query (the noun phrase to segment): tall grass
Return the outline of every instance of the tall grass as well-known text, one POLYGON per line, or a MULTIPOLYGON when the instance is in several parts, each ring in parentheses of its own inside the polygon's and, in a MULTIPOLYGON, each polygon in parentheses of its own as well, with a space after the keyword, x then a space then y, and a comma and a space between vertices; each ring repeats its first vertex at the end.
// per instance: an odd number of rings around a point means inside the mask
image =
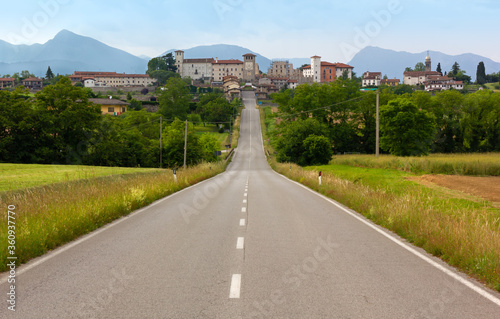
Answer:
MULTIPOLYGON (((481 204, 456 199, 412 182, 386 182, 384 187, 376 187, 367 183, 359 182, 356 178, 351 181, 345 178, 340 178, 322 168, 322 186, 318 185, 318 171, 304 169, 294 164, 281 164, 271 159, 271 164, 276 171, 317 191, 359 212, 376 223, 393 231, 429 252, 468 273, 485 282, 491 287, 500 291, 500 210, 492 208, 485 202, 481 204)), ((383 179, 383 174, 371 177, 383 179)), ((371 174, 368 169, 364 174, 371 174)))
POLYGON ((434 154, 424 157, 399 157, 388 155, 382 155, 378 157, 371 155, 342 155, 334 156, 330 163, 335 164, 348 165, 362 167, 393 169, 416 173, 435 174, 469 175, 482 176, 500 176, 500 153, 484 153, 478 154, 474 153, 472 154, 434 154))
MULTIPOLYGON (((7 225, 7 209, 9 205, 14 205, 16 214, 16 254, 18 263, 24 263, 78 237, 90 232, 112 221, 152 202, 186 187, 223 172, 225 168, 225 162, 200 165, 183 170, 177 171, 177 183, 175 182, 172 171, 168 170, 93 178, 47 185, 28 189, 0 193, 0 206, 2 210, 2 225, 7 225)), ((6 260, 7 254, 7 226, 0 227, 0 260, 6 260)), ((6 262, 0 266, 0 271, 6 271, 6 262)))

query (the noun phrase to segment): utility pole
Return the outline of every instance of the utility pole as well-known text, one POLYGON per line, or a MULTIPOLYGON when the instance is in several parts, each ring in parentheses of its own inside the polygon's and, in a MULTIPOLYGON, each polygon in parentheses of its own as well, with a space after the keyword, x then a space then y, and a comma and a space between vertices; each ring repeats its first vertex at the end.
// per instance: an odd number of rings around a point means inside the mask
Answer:
POLYGON ((379 90, 377 90, 376 93, 377 94, 376 97, 376 157, 380 156, 379 155, 379 90))
POLYGON ((162 117, 160 117, 160 166, 158 167, 162 168, 162 117))
POLYGON ((185 126, 185 137, 184 154, 184 169, 186 169, 186 165, 187 149, 187 134, 188 122, 186 119, 185 126))

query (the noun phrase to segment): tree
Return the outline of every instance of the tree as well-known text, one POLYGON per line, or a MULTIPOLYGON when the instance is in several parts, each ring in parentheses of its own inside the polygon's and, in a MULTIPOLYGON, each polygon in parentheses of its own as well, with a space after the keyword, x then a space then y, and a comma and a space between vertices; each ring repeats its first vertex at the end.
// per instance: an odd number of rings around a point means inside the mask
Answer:
POLYGON ((385 80, 389 79, 388 78, 387 74, 384 74, 383 79, 385 80))
POLYGON ((419 156, 429 154, 435 135, 435 117, 431 114, 424 110, 420 110, 413 102, 406 98, 401 98, 391 101, 385 106, 381 107, 380 114, 381 122, 381 134, 380 145, 383 150, 388 151, 393 155, 400 156, 419 156))
POLYGON ((206 133, 201 135, 199 139, 200 148, 201 148, 202 159, 209 162, 217 160, 217 155, 216 157, 215 152, 220 150, 221 146, 221 145, 217 137, 212 134, 211 134, 206 133))
POLYGON ((209 93, 204 95, 200 98, 200 102, 198 104, 198 109, 204 122, 229 122, 230 119, 233 113, 233 108, 231 104, 226 99, 223 94, 217 93, 209 93))
POLYGON ((410 67, 406 67, 404 71, 405 72, 410 72, 415 71, 410 67))
POLYGON ((440 73, 442 76, 442 71, 440 63, 438 63, 437 66, 436 71, 440 73))
POLYGON ((175 60, 171 52, 163 56, 151 59, 148 63, 148 69, 146 73, 150 75, 153 78, 157 79, 159 86, 165 85, 169 78, 179 76, 176 72, 177 68, 175 64, 175 60))
POLYGON ((305 151, 304 156, 304 160, 307 165, 324 165, 328 164, 331 159, 333 153, 332 149, 331 144, 328 138, 324 136, 318 136, 311 133, 303 142, 303 147, 305 151))
POLYGON ((466 76, 466 71, 460 69, 458 62, 455 62, 452 67, 452 69, 448 74, 448 76, 455 78, 458 81, 462 81, 466 83, 470 83, 471 77, 467 75, 466 76))
POLYGON ((425 64, 421 62, 419 62, 415 65, 414 70, 415 71, 426 71, 425 64))
POLYGON ((311 138, 305 145, 305 140, 312 135, 317 137, 322 136, 328 139, 328 129, 325 124, 321 124, 318 120, 311 118, 306 118, 308 119, 289 122, 284 122, 278 127, 277 136, 277 153, 278 151, 277 160, 280 162, 293 162, 303 166, 309 165, 313 162, 317 162, 314 156, 318 154, 314 149, 314 145, 323 143, 323 140, 320 141, 315 138, 311 138))
POLYGON ((22 81, 23 80, 31 77, 35 77, 35 75, 31 73, 27 70, 23 70, 21 73, 20 77, 22 81))
POLYGON ((33 151, 35 155, 42 159, 42 163, 57 163, 80 164, 87 151, 89 145, 88 140, 98 126, 101 118, 101 111, 100 107, 88 101, 88 93, 84 89, 73 86, 69 78, 65 77, 54 85, 48 86, 36 94, 35 106, 37 130, 39 131, 37 138, 40 144, 38 148, 33 151))
POLYGON ((189 108, 189 104, 191 100, 188 88, 185 82, 184 82, 179 78, 170 78, 167 82, 165 86, 160 88, 159 102, 160 106, 159 113, 165 117, 171 119, 178 118, 182 120, 186 119, 189 108))
POLYGON ((45 78, 50 81, 51 80, 55 77, 49 65, 48 68, 46 72, 45 78))
MULTIPOLYGON (((163 140, 165 141, 163 163, 165 168, 166 167, 174 168, 183 166, 184 158, 184 153, 185 137, 184 133, 185 127, 185 123, 177 119, 176 119, 171 125, 164 130, 163 140)), ((199 143, 199 139, 194 132, 192 123, 188 125, 187 140, 187 154, 186 158, 187 165, 193 165, 199 163, 202 159, 202 151, 199 143)))
POLYGON ((486 83, 486 75, 484 63, 482 60, 478 65, 477 67, 476 76, 476 83, 481 85, 485 83, 486 83))

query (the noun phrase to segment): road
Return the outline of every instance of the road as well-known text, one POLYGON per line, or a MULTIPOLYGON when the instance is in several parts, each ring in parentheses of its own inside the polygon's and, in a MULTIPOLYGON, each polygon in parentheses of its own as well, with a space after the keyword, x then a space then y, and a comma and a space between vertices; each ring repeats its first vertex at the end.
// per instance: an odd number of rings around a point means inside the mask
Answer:
MULTIPOLYGON (((355 213, 273 172, 267 164, 263 151, 259 116, 253 92, 244 92, 245 109, 242 114, 239 146, 227 172, 163 199, 78 240, 18 268, 16 313, 9 312, 5 301, 0 310, 0 318, 499 318, 500 308, 499 293, 489 290, 419 249, 407 244, 355 213)), ((4 273, 0 285, 5 297, 8 289, 4 273)))

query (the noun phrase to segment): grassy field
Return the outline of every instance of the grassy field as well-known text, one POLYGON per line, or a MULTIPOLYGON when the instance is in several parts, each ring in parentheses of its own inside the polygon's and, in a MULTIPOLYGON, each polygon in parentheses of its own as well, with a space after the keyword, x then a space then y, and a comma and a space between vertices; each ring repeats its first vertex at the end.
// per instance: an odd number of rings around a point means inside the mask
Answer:
POLYGON ((335 164, 374 168, 395 169, 418 174, 444 174, 461 175, 484 176, 500 176, 500 153, 475 153, 473 154, 432 154, 428 156, 418 157, 399 157, 388 155, 382 155, 378 157, 371 155, 340 155, 334 156, 330 164, 335 164))
MULTIPOLYGON (((7 225, 7 208, 15 206, 15 218, 16 236, 15 255, 18 259, 18 264, 26 262, 55 248, 103 226, 112 221, 152 202, 182 189, 223 172, 225 168, 225 162, 197 165, 177 172, 177 182, 175 181, 171 170, 149 170, 128 174, 101 176, 92 176, 83 174, 84 179, 76 179, 77 174, 74 175, 75 179, 57 183, 52 181, 44 185, 12 191, 0 192, 0 206, 2 210, 3 225, 7 225)), ((7 248, 7 227, 0 227, 0 245, 7 248)), ((7 260, 7 249, 0 249, 0 260, 7 260)), ((0 271, 6 271, 6 264, 0 266, 0 271)), ((47 172, 54 174, 55 170, 52 166, 47 172)))
POLYGON ((67 182, 75 180, 101 177, 105 176, 135 173, 142 172, 152 172, 159 171, 155 169, 133 168, 105 167, 81 166, 59 165, 18 164, 6 164, 0 163, 0 192, 9 191, 38 186, 62 182, 67 182))

